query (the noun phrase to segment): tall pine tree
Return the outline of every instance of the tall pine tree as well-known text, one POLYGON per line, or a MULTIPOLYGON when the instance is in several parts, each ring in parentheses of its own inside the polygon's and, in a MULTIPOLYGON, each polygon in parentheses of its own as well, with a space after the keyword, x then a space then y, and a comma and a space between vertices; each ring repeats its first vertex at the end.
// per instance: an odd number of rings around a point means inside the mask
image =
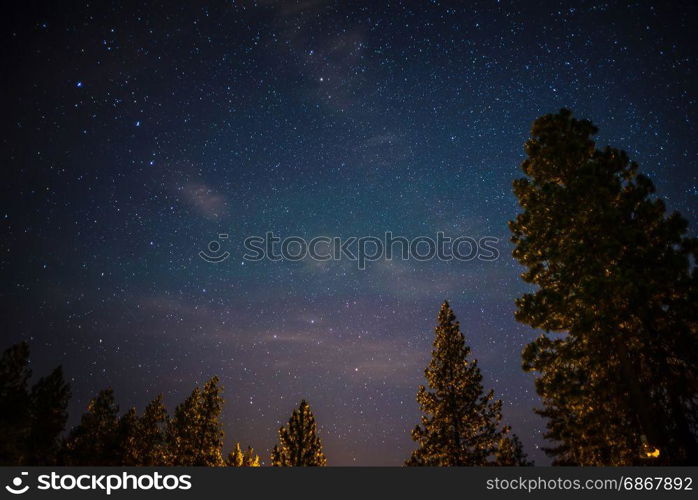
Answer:
POLYGON ((24 341, 7 349, 0 358, 0 437, 0 465, 56 465, 60 444, 60 436, 64 429, 67 418, 66 410, 70 396, 70 390, 64 379, 61 367, 56 368, 50 375, 41 378, 29 390, 28 383, 31 373, 29 366, 29 346, 24 341))
POLYGON ((119 410, 114 398, 113 390, 109 388, 99 392, 97 396, 90 401, 86 412, 82 415, 80 423, 71 431, 65 445, 66 460, 68 465, 81 466, 111 466, 122 465, 122 446, 120 441, 119 410))
POLYGON ((491 464, 491 458, 497 448, 502 432, 500 428, 501 414, 501 401, 494 400, 493 390, 485 393, 482 384, 482 376, 475 360, 467 360, 471 350, 466 344, 454 314, 448 303, 444 302, 439 312, 431 360, 425 372, 429 388, 420 385, 417 400, 423 413, 421 424, 416 426, 411 436, 419 445, 406 463, 411 466, 479 466, 491 464))
POLYGON ((168 418, 162 395, 158 395, 155 399, 148 404, 144 410, 142 415, 138 418, 133 435, 133 441, 130 456, 135 465, 144 466, 157 466, 168 465, 166 433, 168 418))
POLYGON ((186 400, 176 408, 173 418, 169 421, 168 430, 169 458, 171 465, 186 466, 221 466, 225 464, 222 456, 223 432, 220 420, 223 403, 218 377, 214 377, 206 383, 202 389, 196 388, 186 400))
POLYGON ((29 395, 30 407, 29 434, 25 446, 26 451, 23 463, 29 465, 55 465, 58 460, 61 442, 60 437, 64 429, 68 418, 67 407, 71 394, 70 388, 64 379, 62 368, 58 367, 46 377, 43 377, 33 386, 29 395))
POLYGON ((597 149, 592 137, 598 130, 588 121, 574 119, 568 110, 536 119, 525 149, 527 156, 521 167, 527 177, 514 181, 514 191, 523 210, 510 224, 515 258, 528 269, 521 277, 538 288, 517 300, 516 319, 546 332, 524 349, 523 368, 540 374, 535 384, 545 406, 539 413, 547 418, 548 438, 556 443, 548 452, 558 464, 603 465, 626 465, 638 463, 698 464, 698 336, 698 273, 694 267, 698 242, 686 236, 687 223, 677 212, 667 216, 664 203, 654 195, 653 182, 639 173, 637 164, 630 162, 626 153, 613 148, 597 149))
POLYGON ((139 419, 135 407, 132 407, 124 414, 119 419, 117 428, 116 437, 117 445, 118 449, 117 454, 119 457, 119 464, 126 466, 134 466, 138 465, 137 454, 137 436, 136 436, 139 419))
POLYGON ((279 429, 279 443, 273 447, 271 457, 272 466, 326 466, 326 461, 317 432, 317 426, 309 404, 303 399, 298 409, 295 408, 287 425, 279 429))
POLYGON ((28 424, 30 416, 30 400, 27 388, 28 381, 31 376, 31 371, 28 365, 29 359, 29 347, 27 343, 21 342, 5 350, 0 360, 0 437, 0 465, 20 465, 24 452, 24 444, 27 440, 30 430, 28 424))

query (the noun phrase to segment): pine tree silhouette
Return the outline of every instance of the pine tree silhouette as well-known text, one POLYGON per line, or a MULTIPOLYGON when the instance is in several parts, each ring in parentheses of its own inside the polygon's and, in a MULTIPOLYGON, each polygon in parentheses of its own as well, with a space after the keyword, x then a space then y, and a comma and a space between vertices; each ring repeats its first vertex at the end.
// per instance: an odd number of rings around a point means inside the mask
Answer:
POLYGON ((0 360, 0 437, 0 465, 56 465, 59 459, 60 438, 67 420, 67 407, 70 396, 70 387, 64 380, 62 368, 57 366, 48 376, 40 378, 29 390, 28 383, 32 373, 29 367, 29 347, 27 343, 21 342, 5 350, 0 360))
POLYGON ((58 460, 61 444, 60 437, 65 427, 68 417, 67 408, 71 393, 70 388, 64 379, 62 368, 59 366, 49 375, 40 379, 32 388, 30 395, 30 431, 25 445, 26 449, 23 463, 27 465, 55 465, 58 460))
POLYGON ((217 377, 213 377, 204 385, 203 389, 196 388, 186 400, 176 408, 173 418, 169 422, 168 428, 169 460, 171 465, 190 466, 220 466, 225 464, 222 457, 223 433, 220 418, 223 403, 217 377))
POLYGON ((273 466, 326 466, 326 459, 322 450, 321 442, 318 436, 316 423, 310 407, 306 401, 302 400, 298 409, 295 408, 287 425, 279 429, 279 444, 275 445, 271 455, 271 462, 273 466))
POLYGON ((168 418, 162 395, 158 395, 155 399, 148 404, 139 418, 135 428, 131 446, 132 446, 130 454, 135 465, 146 466, 157 466, 168 465, 166 433, 168 418))
POLYGON ((29 434, 30 400, 27 388, 28 381, 31 376, 31 371, 28 366, 29 358, 29 347, 24 341, 5 350, 0 361, 0 437, 0 465, 18 465, 21 461, 24 454, 24 446, 29 434))
POLYGON ((590 121, 574 119, 568 110, 537 118, 525 147, 527 157, 521 167, 527 177, 514 181, 514 191, 523 210, 510 224, 515 258, 528 269, 521 277, 538 288, 516 300, 516 320, 547 332, 526 347, 523 354, 524 369, 540 374, 535 385, 545 407, 538 412, 547 418, 547 438, 557 444, 546 451, 560 464, 599 465, 628 465, 651 462, 661 464, 698 464, 698 308, 698 272, 694 270, 698 240, 686 236, 687 222, 677 213, 666 216, 664 203, 655 197, 653 184, 623 152, 612 148, 596 149, 592 136, 598 131, 590 121))
POLYGON ((122 449, 120 441, 120 433, 118 413, 118 406, 115 401, 113 390, 109 388, 99 392, 97 396, 90 401, 86 412, 82 415, 80 423, 70 433, 66 443, 66 458, 68 465, 83 466, 113 466, 122 464, 122 449))
POLYGON ((470 349, 466 344, 455 316, 448 302, 444 302, 439 312, 431 360, 425 372, 429 388, 420 385, 417 398, 422 411, 421 424, 416 426, 411 436, 419 445, 405 464, 412 466, 477 466, 489 464, 491 455, 495 452, 502 432, 499 428, 501 417, 501 401, 494 400, 493 391, 485 393, 481 382, 482 376, 475 360, 468 360, 470 349))

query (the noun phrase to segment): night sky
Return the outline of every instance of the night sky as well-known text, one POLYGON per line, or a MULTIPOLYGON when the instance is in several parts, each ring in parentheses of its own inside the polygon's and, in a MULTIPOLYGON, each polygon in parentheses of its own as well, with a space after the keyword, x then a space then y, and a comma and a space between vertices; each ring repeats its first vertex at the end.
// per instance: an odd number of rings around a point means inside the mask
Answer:
POLYGON ((100 389, 112 385, 122 409, 143 405, 162 391, 170 409, 210 376, 219 375, 224 386, 226 447, 234 440, 255 447, 266 461, 279 427, 303 397, 311 402, 330 465, 401 465, 415 446, 408 435, 419 417, 415 395, 430 354, 436 315, 442 300, 449 299, 490 387, 504 400, 505 417, 538 464, 549 463, 540 449, 544 422, 531 411, 538 403, 532 376, 520 370, 520 350, 539 333, 513 320, 514 299, 526 290, 512 257, 506 222, 518 212, 510 184, 517 177, 531 123, 537 116, 566 107, 600 127, 599 144, 624 148, 654 180, 669 209, 681 211, 696 231, 698 184, 696 36, 698 9, 696 2, 586 2, 573 6, 552 2, 305 2, 107 2, 34 4, 22 1, 4 8, 0 267, 3 349, 22 339, 29 341, 36 376, 62 363, 73 390, 69 425, 75 424, 90 398, 100 389), (386 230, 409 238, 437 234, 499 237, 497 262, 377 261, 360 271, 353 262, 244 262, 243 239, 269 231, 284 237, 382 235, 386 230), (231 234, 222 244, 232 257, 219 264, 206 263, 196 255, 221 233, 231 234))

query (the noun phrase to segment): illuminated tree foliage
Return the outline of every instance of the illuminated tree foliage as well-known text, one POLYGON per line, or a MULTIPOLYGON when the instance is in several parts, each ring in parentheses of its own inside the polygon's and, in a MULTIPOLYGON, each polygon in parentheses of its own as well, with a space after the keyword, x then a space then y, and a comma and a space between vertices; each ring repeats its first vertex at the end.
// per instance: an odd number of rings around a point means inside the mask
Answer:
POLYGON ((176 408, 173 418, 169 422, 168 428, 169 460, 171 465, 188 466, 222 466, 224 462, 221 451, 223 443, 223 431, 221 426, 220 417, 223 403, 217 377, 213 377, 206 383, 202 389, 196 388, 186 400, 176 408))
POLYGON ((66 409, 70 395, 69 385, 65 383, 61 367, 56 368, 51 374, 38 380, 29 391, 28 384, 31 373, 29 366, 29 347, 24 341, 7 349, 0 358, 0 437, 0 465, 53 465, 57 462, 60 445, 59 440, 67 419, 66 409))
POLYGON ((273 447, 271 458, 272 466, 326 466, 326 459, 322 450, 321 442, 318 436, 316 423, 309 405, 306 401, 302 400, 298 409, 295 408, 287 425, 279 429, 279 443, 273 447))
POLYGON ((145 466, 159 466, 168 464, 166 433, 168 421, 168 416, 163 401, 162 395, 158 395, 155 399, 148 404, 138 419, 130 439, 130 459, 134 465, 145 466))
POLYGON ((509 436, 503 435, 500 440, 495 455, 495 464, 499 466, 532 466, 533 462, 529 461, 518 436, 514 434, 509 436))
POLYGON ((255 453, 253 448, 248 446, 247 450, 243 452, 239 443, 236 443, 235 447, 229 454, 226 460, 226 465, 233 467, 260 467, 260 457, 255 453))
POLYGON ((494 399, 493 390, 485 393, 482 384, 482 377, 476 360, 467 360, 471 350, 466 344, 455 316, 448 302, 444 302, 439 312, 431 360, 425 371, 429 389, 424 386, 419 387, 417 399, 422 411, 421 424, 416 426, 412 433, 412 438, 419 445, 405 464, 412 466, 478 466, 491 464, 491 457, 495 452, 503 431, 500 427, 501 415, 501 401, 494 399))
POLYGON ((514 181, 514 191, 523 210, 510 224, 515 258, 528 269, 521 277, 538 288, 517 300, 516 320, 546 331, 523 351, 523 368, 539 373, 536 386, 545 406, 539 413, 547 418, 547 437, 557 444, 547 451, 557 464, 620 465, 640 463, 697 464, 698 341, 697 334, 698 273, 693 267, 698 246, 695 239, 686 237, 687 223, 677 212, 667 216, 664 203, 655 197, 653 182, 638 173, 638 166, 622 151, 612 148, 596 149, 592 136, 598 131, 589 121, 574 119, 567 109, 535 120, 522 167, 526 177, 514 181))

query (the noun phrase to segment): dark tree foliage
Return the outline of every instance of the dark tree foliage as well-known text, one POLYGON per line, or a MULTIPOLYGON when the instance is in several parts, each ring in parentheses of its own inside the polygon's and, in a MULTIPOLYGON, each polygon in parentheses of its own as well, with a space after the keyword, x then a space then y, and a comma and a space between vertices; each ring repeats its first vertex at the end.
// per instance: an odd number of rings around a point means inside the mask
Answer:
POLYGON ((80 424, 71 431, 62 451, 63 461, 71 465, 112 465, 135 466, 158 466, 169 465, 168 446, 166 435, 167 414, 160 395, 147 405, 142 415, 138 415, 135 408, 131 408, 119 417, 118 407, 114 400, 113 391, 109 389, 101 391, 89 404, 87 412, 82 416, 80 424))
POLYGON ((524 349, 523 368, 539 373, 536 386, 545 406, 539 413, 547 418, 548 437, 557 444, 547 451, 557 464, 622 465, 641 463, 698 464, 697 425, 698 368, 697 313, 698 273, 694 267, 698 241, 686 236, 687 222, 677 212, 667 216, 664 203, 654 196, 654 185, 623 152, 613 148, 597 149, 591 137, 598 131, 590 121, 574 119, 568 110, 536 119, 525 149, 527 156, 521 167, 527 177, 514 181, 514 191, 523 210, 510 224, 515 258, 528 269, 521 277, 538 288, 516 300, 516 319, 546 332, 524 349))
POLYGON ((111 389, 104 390, 91 402, 79 425, 71 431, 65 446, 65 462, 74 465, 105 465, 150 466, 176 465, 185 466, 219 466, 224 464, 221 455, 223 433, 219 419, 223 402, 217 380, 215 376, 201 388, 195 388, 191 395, 176 408, 173 418, 169 419, 161 395, 149 403, 139 417, 135 408, 131 408, 120 417, 111 389))
POLYGON ((42 378, 29 389, 28 384, 31 374, 29 367, 29 347, 24 341, 7 349, 0 359, 0 437, 0 465, 54 465, 58 459, 59 439, 65 425, 67 417, 66 409, 70 395, 70 390, 63 377, 62 369, 58 367, 48 376, 42 378))
POLYGON ((480 466, 490 464, 504 429, 500 429, 501 413, 501 401, 494 399, 493 390, 485 393, 482 384, 482 377, 476 360, 469 360, 470 351, 460 330, 459 324, 448 302, 444 302, 439 312, 431 360, 425 371, 428 387, 420 386, 417 399, 422 411, 421 424, 416 426, 412 433, 412 438, 419 445, 405 464, 412 466, 480 466))
POLYGON ((29 368, 29 347, 25 342, 6 349, 0 360, 0 465, 153 466, 176 465, 211 466, 259 466, 261 461, 250 446, 243 452, 238 443, 226 460, 222 458, 223 434, 220 418, 223 404, 218 378, 213 376, 201 389, 197 387, 185 401, 177 407, 173 417, 169 418, 161 394, 148 404, 141 415, 132 407, 121 416, 111 388, 100 391, 89 403, 77 426, 73 428, 64 440, 61 435, 65 427, 70 390, 59 367, 28 389, 31 372, 29 368))
POLYGON ((309 404, 303 399, 298 409, 295 408, 287 425, 279 429, 279 443, 273 447, 271 458, 272 466, 326 466, 326 459, 322 450, 322 445, 317 433, 317 426, 309 404))
POLYGON ((57 367, 49 376, 41 378, 32 388, 30 395, 30 418, 29 423, 30 427, 26 445, 26 452, 24 463, 28 465, 55 465, 58 460, 61 444, 60 437, 64 429, 68 418, 67 407, 71 395, 69 386, 64 380, 63 372, 61 367, 57 367))
POLYGON ((31 371, 28 366, 29 356, 29 346, 23 342, 7 349, 0 360, 0 437, 0 465, 15 465, 20 463, 24 453, 23 444, 28 439, 29 427, 28 428, 30 400, 27 389, 28 381, 31 376, 31 371))
POLYGON ((137 447, 137 439, 136 435, 139 422, 139 418, 135 407, 132 407, 119 418, 116 437, 118 450, 119 464, 127 466, 134 466, 139 465, 137 459, 136 451, 137 447))
POLYGON ((82 415, 80 423, 71 431, 66 443, 66 460, 68 465, 83 466, 108 466, 121 465, 123 457, 123 427, 118 416, 119 410, 114 398, 113 390, 109 388, 99 392, 97 396, 90 401, 86 412, 82 415))

